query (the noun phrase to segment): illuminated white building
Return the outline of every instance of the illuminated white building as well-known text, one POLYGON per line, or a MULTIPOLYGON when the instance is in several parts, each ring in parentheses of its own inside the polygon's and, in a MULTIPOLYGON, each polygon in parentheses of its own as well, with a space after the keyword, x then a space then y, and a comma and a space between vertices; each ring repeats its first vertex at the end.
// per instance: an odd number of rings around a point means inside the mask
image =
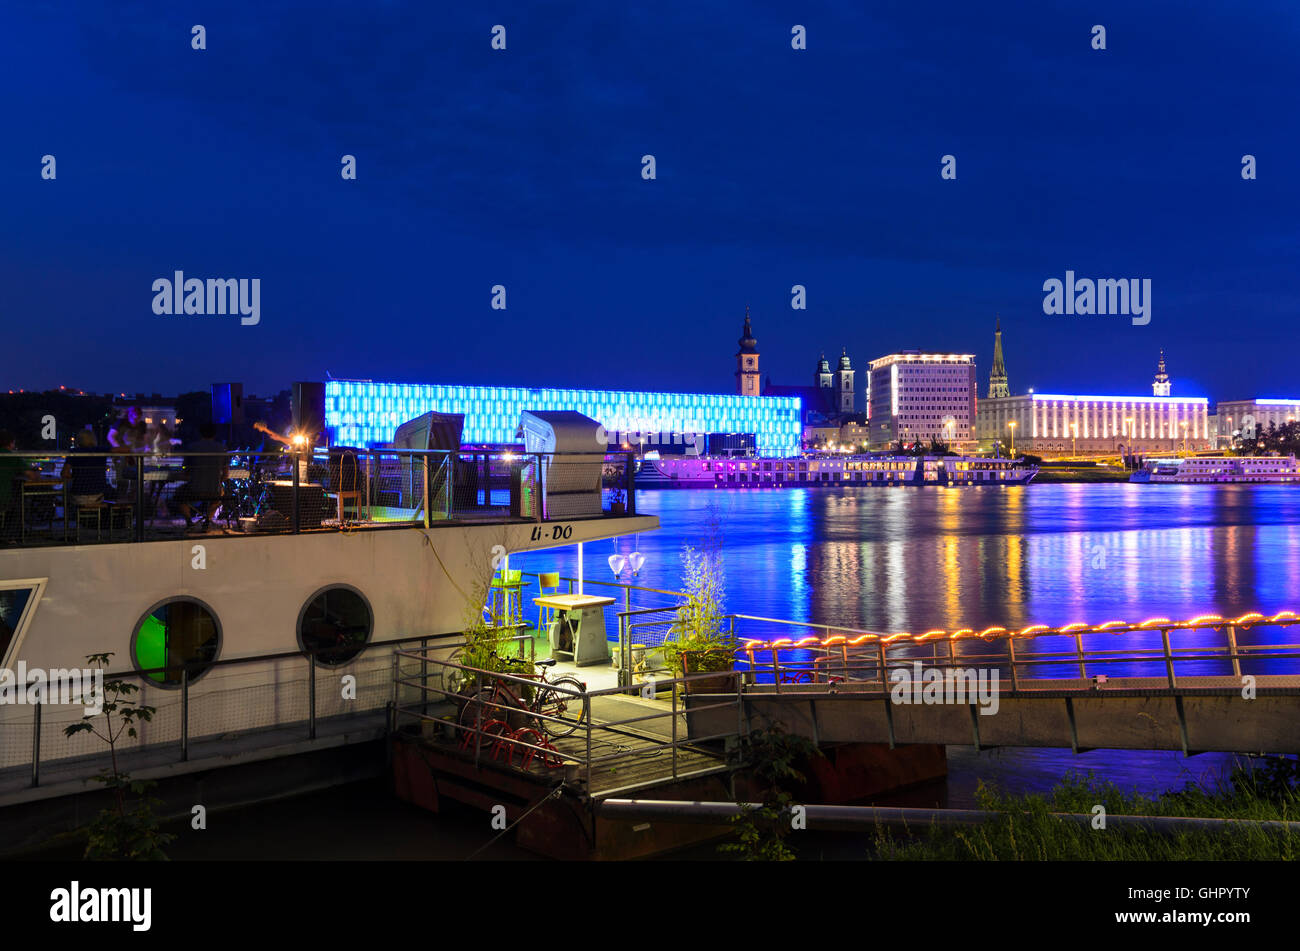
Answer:
POLYGON ((904 351, 872 360, 867 376, 867 404, 870 448, 886 448, 899 441, 928 443, 932 440, 950 444, 954 450, 973 448, 975 439, 975 400, 976 372, 973 354, 941 354, 904 351))
MULTIPOLYGON (((1170 381, 1162 350, 1152 385, 1153 396, 1082 396, 1033 393, 982 400, 978 408, 976 428, 979 447, 989 451, 1000 444, 1007 451, 1042 453, 1115 453, 1122 449, 1133 452, 1216 449, 1216 436, 1206 398, 1172 397, 1170 381)), ((995 341, 995 353, 1001 357, 1000 334, 995 341)))
POLYGON ((1013 442, 1017 452, 1111 453, 1128 446, 1133 451, 1182 450, 1185 441, 1188 450, 1215 448, 1209 428, 1208 401, 1204 398, 1153 396, 1098 396, 1043 394, 1036 393, 1005 398, 980 400, 977 421, 977 433, 980 447, 987 450, 1000 441, 1008 450, 1013 442))
POLYGON ((1225 441, 1239 433, 1242 437, 1250 438, 1272 426, 1279 428, 1289 422, 1300 420, 1300 399, 1256 399, 1218 402, 1217 409, 1221 436, 1225 441))

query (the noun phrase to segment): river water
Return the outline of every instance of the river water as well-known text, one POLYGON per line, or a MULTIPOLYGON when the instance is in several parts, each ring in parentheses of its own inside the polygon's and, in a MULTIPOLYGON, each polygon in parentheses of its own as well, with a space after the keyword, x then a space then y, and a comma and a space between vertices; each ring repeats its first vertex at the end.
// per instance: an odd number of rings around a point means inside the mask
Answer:
MULTIPOLYGON (((716 525, 722 547, 728 612, 887 632, 1089 622, 1264 613, 1300 608, 1300 491, 1286 486, 1091 484, 1047 484, 1018 487, 683 490, 638 492, 638 511, 660 516, 660 531, 584 546, 584 576, 613 581, 608 555, 638 550, 647 558, 635 584, 680 590, 682 545, 700 542, 716 525)), ((1076 756, 1069 750, 950 748, 946 800, 952 806, 970 806, 980 779, 1011 792, 1047 792, 1067 771, 1089 772, 1150 795, 1190 782, 1213 783, 1232 765, 1233 757, 1214 753, 1187 758, 1176 752, 1094 751, 1076 756)), ((576 554, 569 548, 511 560, 511 567, 576 573, 576 554)), ((1094 635, 1084 641, 1087 647, 1159 646, 1159 635, 1094 635)), ((1175 647, 1222 641, 1208 633, 1176 635, 1175 647)), ((1163 667, 1115 666, 1108 674, 1161 674, 1163 667)), ((1242 641, 1285 638, 1276 630, 1260 629, 1242 635, 1242 641)), ((1073 646, 1059 638, 1041 641, 1046 650, 1073 646)), ((1192 669, 1192 673, 1225 673, 1217 668, 1192 669)))

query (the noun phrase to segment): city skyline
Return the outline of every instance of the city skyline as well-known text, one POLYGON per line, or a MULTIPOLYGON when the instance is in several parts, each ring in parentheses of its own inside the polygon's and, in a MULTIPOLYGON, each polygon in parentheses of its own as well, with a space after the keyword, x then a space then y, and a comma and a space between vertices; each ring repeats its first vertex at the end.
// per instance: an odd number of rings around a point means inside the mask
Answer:
POLYGON ((10 81, 29 90, 14 106, 0 168, 9 216, 0 281, 9 331, 7 388, 176 391, 210 380, 240 379, 258 393, 300 378, 430 379, 729 393, 732 368, 710 356, 727 352, 748 301, 773 380, 803 380, 811 335, 860 357, 941 343, 988 358, 986 322, 1001 314, 1007 363, 1021 388, 1120 393, 1147 379, 1152 354, 1163 346, 1184 393, 1226 399, 1287 394, 1292 374, 1282 361, 1259 361, 1260 342, 1287 334, 1300 294, 1289 222, 1300 192, 1283 170, 1298 133, 1277 119, 1270 91, 1295 84, 1296 11, 1278 3, 1225 20, 1211 11, 1137 11, 1106 2, 1083 16, 1061 4, 946 11, 940 22, 907 7, 863 12, 826 5, 802 11, 808 48, 791 49, 791 24, 769 13, 737 16, 668 9, 651 14, 564 16, 511 3, 496 11, 364 10, 335 5, 268 20, 261 8, 235 3, 207 21, 207 49, 190 48, 190 21, 82 4, 72 30, 41 9, 19 9, 0 43, 10 81), (179 271, 202 279, 260 280, 259 318, 155 315, 153 284, 179 271), (1044 314, 1044 283, 1074 274, 1117 279, 1150 282, 1145 327, 1122 317, 1044 314), (490 29, 500 21, 510 30, 507 49, 492 50, 490 29), (1092 49, 1091 26, 1106 23, 1107 49, 1092 49), (1242 179, 1243 155, 1257 160, 1258 179, 1242 179), (355 157, 356 180, 341 178, 341 157, 355 157), (805 288, 807 310, 790 309, 794 286, 805 288), (490 308, 496 285, 509 294, 505 311, 490 308), (643 156, 654 155, 658 177, 642 179, 643 156), (42 178, 44 155, 57 159, 57 178, 42 178), (944 156, 955 156, 956 180, 943 178, 944 156), (124 342, 105 359, 105 337, 124 342))

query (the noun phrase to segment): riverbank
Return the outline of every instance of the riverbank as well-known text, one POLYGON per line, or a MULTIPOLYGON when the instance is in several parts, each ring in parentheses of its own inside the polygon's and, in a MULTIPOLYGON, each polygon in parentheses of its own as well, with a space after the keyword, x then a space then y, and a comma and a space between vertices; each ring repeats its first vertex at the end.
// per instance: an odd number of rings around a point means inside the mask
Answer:
POLYGON ((1100 467, 1088 465, 1063 467, 1053 466, 1041 467, 1031 484, 1098 483, 1128 483, 1130 474, 1128 470, 1110 467, 1100 467))

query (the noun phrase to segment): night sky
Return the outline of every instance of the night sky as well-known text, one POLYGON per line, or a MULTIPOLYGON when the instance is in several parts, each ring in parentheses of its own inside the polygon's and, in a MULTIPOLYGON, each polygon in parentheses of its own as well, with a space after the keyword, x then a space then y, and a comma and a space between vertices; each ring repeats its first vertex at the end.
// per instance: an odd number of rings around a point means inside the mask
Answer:
POLYGON ((822 349, 833 359, 846 346, 856 365, 901 348, 977 353, 981 397, 991 361, 994 314, 1000 312, 1012 392, 1146 394, 1162 346, 1177 394, 1229 398, 1300 396, 1297 376, 1300 8, 1293 0, 1244 4, 1129 3, 537 3, 92 3, 8 3, 0 43, 5 101, 1 150, 0 385, 178 393, 233 379, 257 393, 323 377, 732 392, 736 341, 749 303, 765 371, 776 383, 807 384, 822 349), (235 317, 155 316, 151 284, 178 269, 189 277, 261 279, 261 323, 245 327, 235 317), (1152 320, 1043 314, 1044 280, 1077 276, 1152 280, 1152 320), (1257 156, 1258 181, 1242 180, 1242 154, 1257 156), (506 285, 508 310, 490 309, 492 285, 506 285), (807 286, 807 311, 790 309, 793 284, 807 286), (356 155, 357 181, 341 179, 341 155, 356 155), (806 26, 808 50, 791 50, 792 25, 806 26), (942 155, 956 156, 957 180, 940 179, 942 155), (207 50, 191 50, 192 25, 206 26, 207 50), (42 155, 56 156, 57 180, 41 180, 42 155), (489 48, 494 24, 506 26, 507 50, 489 48), (1105 25, 1107 50, 1091 49, 1093 24, 1105 25), (645 153, 656 156, 657 180, 640 177, 645 153))

